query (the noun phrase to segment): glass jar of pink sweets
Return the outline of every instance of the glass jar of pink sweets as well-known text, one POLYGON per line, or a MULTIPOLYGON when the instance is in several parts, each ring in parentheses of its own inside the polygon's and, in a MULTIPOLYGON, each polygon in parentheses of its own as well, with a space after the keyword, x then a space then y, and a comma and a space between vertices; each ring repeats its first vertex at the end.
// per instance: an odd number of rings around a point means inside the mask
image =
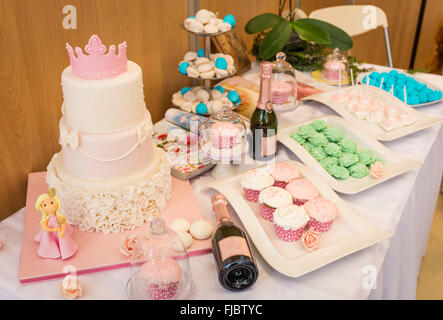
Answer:
POLYGON ((337 48, 335 48, 332 53, 328 55, 325 59, 325 61, 321 75, 321 77, 329 83, 335 85, 344 85, 349 83, 348 66, 348 62, 345 56, 341 54, 340 50, 337 48))
POLYGON ((293 110, 297 105, 297 84, 295 71, 293 67, 286 61, 286 53, 280 52, 276 54, 276 59, 273 63, 271 87, 272 95, 272 99, 273 107, 276 112, 281 112, 293 110))
POLYGON ((134 249, 131 255, 131 275, 127 285, 127 293, 129 299, 140 300, 166 300, 189 299, 193 290, 193 280, 190 267, 188 255, 180 236, 175 231, 166 227, 164 219, 156 218, 151 221, 149 230, 133 237, 134 249))

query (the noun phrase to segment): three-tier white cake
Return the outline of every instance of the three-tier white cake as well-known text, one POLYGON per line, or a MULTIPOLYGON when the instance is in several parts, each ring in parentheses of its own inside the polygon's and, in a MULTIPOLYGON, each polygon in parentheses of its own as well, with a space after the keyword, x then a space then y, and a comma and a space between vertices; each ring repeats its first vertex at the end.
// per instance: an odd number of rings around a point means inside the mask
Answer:
POLYGON ((152 144, 152 120, 144 102, 142 72, 137 64, 126 59, 126 42, 120 44, 117 55, 115 46, 110 46, 108 53, 98 36, 93 34, 85 48, 86 54, 78 47, 74 50, 67 44, 71 65, 64 70, 61 77, 64 101, 62 108, 62 117, 59 123, 61 151, 54 155, 48 166, 47 181, 50 187, 55 187, 62 203, 63 213, 67 216, 69 223, 84 231, 117 232, 137 227, 150 220, 164 210, 170 197, 171 183, 170 166, 163 151, 152 144))

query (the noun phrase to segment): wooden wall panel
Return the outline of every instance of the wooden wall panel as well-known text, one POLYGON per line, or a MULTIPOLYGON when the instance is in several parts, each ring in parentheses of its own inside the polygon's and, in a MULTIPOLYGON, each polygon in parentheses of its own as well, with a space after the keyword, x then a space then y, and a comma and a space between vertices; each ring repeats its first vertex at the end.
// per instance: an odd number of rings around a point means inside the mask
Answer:
MULTIPOLYGON (((421 0, 356 0, 354 4, 366 4, 375 5, 385 11, 388 19, 390 40, 394 67, 408 69, 411 56, 421 0)), ((351 54, 356 56, 361 60, 365 60, 371 63, 383 65, 387 65, 387 57, 384 42, 384 37, 382 29, 376 29, 365 34, 354 37, 354 47, 351 54)), ((301 8, 308 14, 314 10, 330 6, 344 5, 348 4, 348 0, 303 0, 301 8)))
MULTIPOLYGON (((427 2, 424 14, 422 27, 419 40, 415 61, 414 68, 426 67, 427 65, 436 53, 437 46, 434 39, 438 30, 439 25, 443 19, 443 1, 439 0, 427 0, 427 2)), ((443 70, 438 70, 437 73, 441 74, 443 70)))

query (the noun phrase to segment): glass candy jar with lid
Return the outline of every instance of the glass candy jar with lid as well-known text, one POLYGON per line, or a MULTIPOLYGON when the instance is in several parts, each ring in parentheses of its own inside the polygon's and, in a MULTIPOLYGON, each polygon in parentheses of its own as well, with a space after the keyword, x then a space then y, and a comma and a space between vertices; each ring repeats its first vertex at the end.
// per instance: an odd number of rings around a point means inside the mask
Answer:
POLYGON ((273 106, 275 111, 282 111, 280 110, 296 107, 297 101, 297 84, 295 71, 293 67, 286 61, 286 54, 282 52, 278 52, 276 56, 276 61, 273 62, 272 77, 271 87, 272 95, 272 100, 273 106))
POLYGON ((332 53, 327 56, 324 63, 322 72, 322 76, 325 80, 334 82, 338 84, 344 84, 348 83, 349 79, 348 72, 348 62, 345 56, 343 56, 338 48, 335 48, 332 53))
POLYGON ((127 294, 130 299, 141 300, 166 300, 189 299, 193 289, 193 281, 189 262, 189 258, 184 245, 177 233, 171 229, 166 227, 165 221, 160 218, 156 218, 151 221, 149 231, 141 234, 136 237, 136 244, 132 254, 131 267, 131 276, 127 285, 127 294))

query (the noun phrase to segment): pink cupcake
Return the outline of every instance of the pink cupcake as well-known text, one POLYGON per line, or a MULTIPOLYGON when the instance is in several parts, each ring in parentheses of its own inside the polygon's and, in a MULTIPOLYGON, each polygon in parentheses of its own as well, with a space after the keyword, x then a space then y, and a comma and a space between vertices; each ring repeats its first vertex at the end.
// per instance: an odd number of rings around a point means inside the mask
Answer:
POLYGON ((289 182, 286 186, 286 190, 291 194, 293 198, 294 204, 301 206, 309 200, 316 198, 320 195, 316 187, 309 181, 305 179, 296 179, 289 182))
POLYGON ((338 209, 336 205, 331 201, 321 197, 319 197, 308 201, 305 203, 304 208, 306 212, 310 218, 310 220, 307 224, 307 228, 313 228, 317 232, 324 232, 328 231, 331 227, 335 219, 338 215, 338 209))
POLYGON ((293 90, 292 86, 288 83, 284 81, 280 80, 273 79, 271 84, 272 96, 272 103, 274 104, 281 105, 287 103, 289 95, 290 95, 293 90))
POLYGON ((173 298, 177 292, 182 274, 182 270, 175 260, 166 257, 164 260, 151 260, 143 264, 141 268, 140 275, 141 279, 145 282, 148 293, 155 300, 164 300, 173 298))
POLYGON ((273 221, 276 233, 278 237, 282 240, 291 242, 299 240, 303 234, 304 226, 309 222, 309 217, 305 211, 304 208, 293 204, 285 207, 280 207, 276 209, 273 215, 273 221))
POLYGON ((274 211, 278 208, 287 206, 292 204, 292 198, 289 192, 281 188, 271 186, 261 191, 259 197, 258 201, 260 205, 260 212, 262 217, 266 220, 272 222, 273 220, 273 215, 274 211))
POLYGON ((262 170, 254 169, 247 172, 241 181, 241 186, 243 187, 246 200, 254 202, 257 202, 260 192, 264 189, 274 184, 274 180, 271 175, 267 172, 262 170))
POLYGON ((232 148, 238 137, 240 133, 240 131, 238 127, 232 123, 226 122, 216 122, 210 126, 209 130, 212 142, 214 146, 220 149, 228 149, 232 148))
POLYGON ((295 167, 295 166, 290 163, 286 162, 279 162, 281 163, 276 163, 273 170, 271 174, 275 181, 274 186, 282 188, 285 188, 289 181, 299 178, 300 178, 300 174, 299 172, 295 167))
POLYGON ((346 68, 345 64, 339 61, 329 61, 324 64, 324 75, 326 79, 334 81, 338 81, 341 75, 342 82, 345 78, 346 74, 345 75, 346 69, 346 68))

